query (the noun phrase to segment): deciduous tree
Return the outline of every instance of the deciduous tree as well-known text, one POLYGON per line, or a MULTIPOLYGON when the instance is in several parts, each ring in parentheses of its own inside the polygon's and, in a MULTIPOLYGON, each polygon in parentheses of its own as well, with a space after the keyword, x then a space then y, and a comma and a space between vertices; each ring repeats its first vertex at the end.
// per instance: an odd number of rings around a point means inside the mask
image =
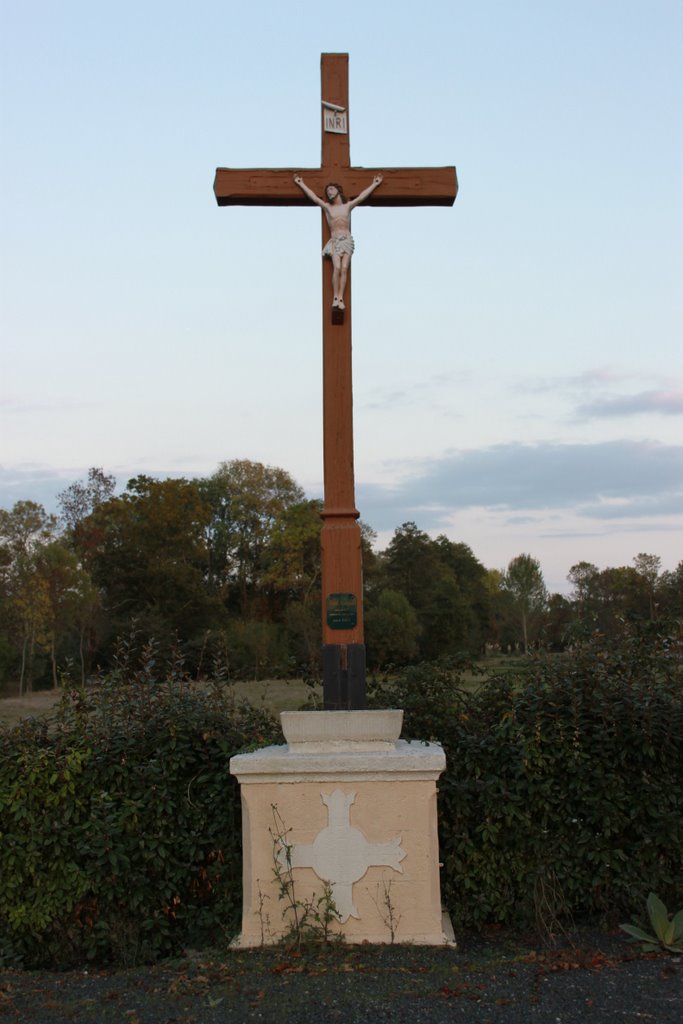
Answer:
POLYGON ((656 593, 657 585, 661 569, 661 558, 655 555, 644 553, 639 553, 633 560, 636 571, 644 580, 647 588, 650 616, 651 621, 656 618, 656 593))
POLYGON ((200 482, 200 494, 210 508, 210 517, 206 527, 209 562, 209 585, 224 599, 235 593, 239 610, 243 617, 252 617, 263 577, 267 550, 285 509, 304 500, 304 492, 286 471, 247 460, 233 460, 221 464, 211 477, 200 482))
POLYGON ((134 618, 144 634, 169 643, 175 634, 185 641, 215 623, 214 614, 216 608, 206 587, 208 564, 206 537, 211 511, 203 500, 197 482, 180 479, 155 480, 145 475, 130 480, 125 493, 98 505, 85 522, 85 527, 97 541, 89 556, 95 581, 103 594, 112 635, 126 634, 134 618))
POLYGON ((416 612, 402 593, 387 589, 380 593, 377 605, 368 609, 365 618, 365 631, 369 665, 375 669, 391 664, 403 666, 416 658, 419 648, 418 643, 420 628, 416 612))
POLYGON ((46 633, 49 614, 49 600, 46 581, 37 570, 36 552, 55 539, 57 528, 57 517, 47 513, 43 506, 30 500, 15 503, 11 511, 0 509, 0 585, 6 616, 4 628, 19 654, 19 694, 32 689, 36 647, 46 645, 46 633))
POLYGON ((683 618, 683 561, 680 561, 675 570, 663 572, 658 582, 657 593, 657 599, 662 612, 672 618, 683 618))
POLYGON ((413 522, 407 522, 397 529, 381 560, 384 573, 383 586, 404 595, 416 613, 420 627, 419 640, 419 656, 425 660, 432 660, 440 656, 465 651, 476 654, 485 641, 488 597, 484 583, 487 571, 474 557, 467 545, 453 543, 443 536, 433 540, 413 522))
POLYGON ((539 561, 528 554, 520 554, 511 560, 504 575, 503 587, 511 596, 521 621, 524 653, 528 653, 529 641, 529 628, 531 617, 545 608, 547 594, 539 561))
POLYGON ((112 475, 106 474, 101 467, 91 467, 88 471, 87 482, 75 481, 59 494, 57 498, 64 524, 67 530, 73 531, 101 504, 113 497, 116 486, 116 478, 112 475))

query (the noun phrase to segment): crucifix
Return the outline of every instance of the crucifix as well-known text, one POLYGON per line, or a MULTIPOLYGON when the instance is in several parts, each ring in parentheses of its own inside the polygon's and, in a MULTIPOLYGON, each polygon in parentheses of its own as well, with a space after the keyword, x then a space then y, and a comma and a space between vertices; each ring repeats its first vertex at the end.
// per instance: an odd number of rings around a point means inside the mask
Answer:
POLYGON ((332 261, 331 271, 323 260, 323 442, 324 488, 323 527, 321 532, 324 708, 331 710, 365 708, 365 655, 363 623, 361 533, 355 504, 352 405, 351 287, 350 264, 353 242, 334 241, 341 236, 350 239, 350 210, 361 199, 366 206, 453 206, 458 190, 455 167, 370 169, 350 166, 348 94, 348 54, 323 54, 321 58, 321 102, 322 156, 319 168, 234 169, 218 167, 213 187, 218 205, 308 206, 312 201, 321 207, 323 253, 332 261))

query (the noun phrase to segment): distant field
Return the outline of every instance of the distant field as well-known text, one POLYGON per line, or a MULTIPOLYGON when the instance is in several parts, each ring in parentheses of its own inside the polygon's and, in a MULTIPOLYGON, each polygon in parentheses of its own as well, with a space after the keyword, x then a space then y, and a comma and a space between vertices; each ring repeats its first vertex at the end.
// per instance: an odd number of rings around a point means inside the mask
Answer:
POLYGON ((61 696, 61 690, 54 691, 42 691, 22 697, 8 697, 0 699, 0 725, 13 725, 21 719, 31 717, 42 717, 50 713, 61 696))
MULTIPOLYGON (((289 680, 241 681, 232 684, 236 699, 247 699, 254 705, 267 707, 274 715, 279 715, 280 711, 322 707, 322 686, 311 688, 298 679, 289 680)), ((50 714, 61 697, 61 690, 38 692, 21 697, 12 697, 0 698, 0 726, 10 726, 25 718, 32 717, 42 717, 50 714)))
MULTIPOLYGON (((276 715, 285 710, 322 709, 322 686, 309 687, 300 679, 285 680, 277 679, 260 681, 239 681, 232 684, 236 699, 247 699, 257 706, 263 706, 276 715)), ((41 691, 22 697, 10 697, 0 698, 0 726, 11 726, 23 718, 48 716, 61 696, 61 690, 41 691)), ((524 665, 523 659, 497 656, 482 660, 482 666, 490 672, 503 672, 513 667, 518 669, 524 665)), ((484 677, 466 672, 461 679, 465 688, 475 690, 481 683, 484 677)))
POLYGON ((263 706, 276 715, 285 710, 314 709, 322 709, 322 686, 309 687, 301 679, 283 680, 279 679, 260 681, 241 681, 233 684, 236 697, 247 699, 253 704, 263 706))

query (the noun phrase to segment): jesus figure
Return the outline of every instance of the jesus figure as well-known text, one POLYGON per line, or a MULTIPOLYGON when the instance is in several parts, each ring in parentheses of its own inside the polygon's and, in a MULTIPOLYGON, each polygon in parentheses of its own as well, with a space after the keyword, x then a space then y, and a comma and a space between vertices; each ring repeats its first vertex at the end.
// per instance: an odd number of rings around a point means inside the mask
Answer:
POLYGON ((327 184, 324 191, 325 199, 318 197, 305 183, 300 175, 296 174, 293 181, 308 197, 313 202, 322 208, 331 232, 331 236, 321 255, 331 258, 333 269, 332 279, 333 291, 333 308, 345 310, 344 297, 349 265, 354 249, 354 243, 350 230, 350 215, 352 210, 366 199, 381 183, 383 175, 376 175, 372 183, 354 199, 347 201, 341 187, 335 183, 327 184))

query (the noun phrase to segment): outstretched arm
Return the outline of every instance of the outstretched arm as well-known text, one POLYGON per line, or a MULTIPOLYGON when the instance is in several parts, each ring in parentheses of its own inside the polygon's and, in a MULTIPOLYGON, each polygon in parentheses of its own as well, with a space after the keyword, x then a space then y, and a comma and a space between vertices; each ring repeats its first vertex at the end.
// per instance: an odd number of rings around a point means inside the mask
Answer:
POLYGON ((383 180, 383 175, 380 174, 375 176, 371 185, 364 190, 354 199, 349 202, 349 207, 353 208, 361 203, 380 185, 383 180))
POLYGON ((300 175, 295 174, 293 177, 295 183, 308 197, 312 202, 321 207, 325 207, 327 204, 316 195, 305 183, 300 175))

